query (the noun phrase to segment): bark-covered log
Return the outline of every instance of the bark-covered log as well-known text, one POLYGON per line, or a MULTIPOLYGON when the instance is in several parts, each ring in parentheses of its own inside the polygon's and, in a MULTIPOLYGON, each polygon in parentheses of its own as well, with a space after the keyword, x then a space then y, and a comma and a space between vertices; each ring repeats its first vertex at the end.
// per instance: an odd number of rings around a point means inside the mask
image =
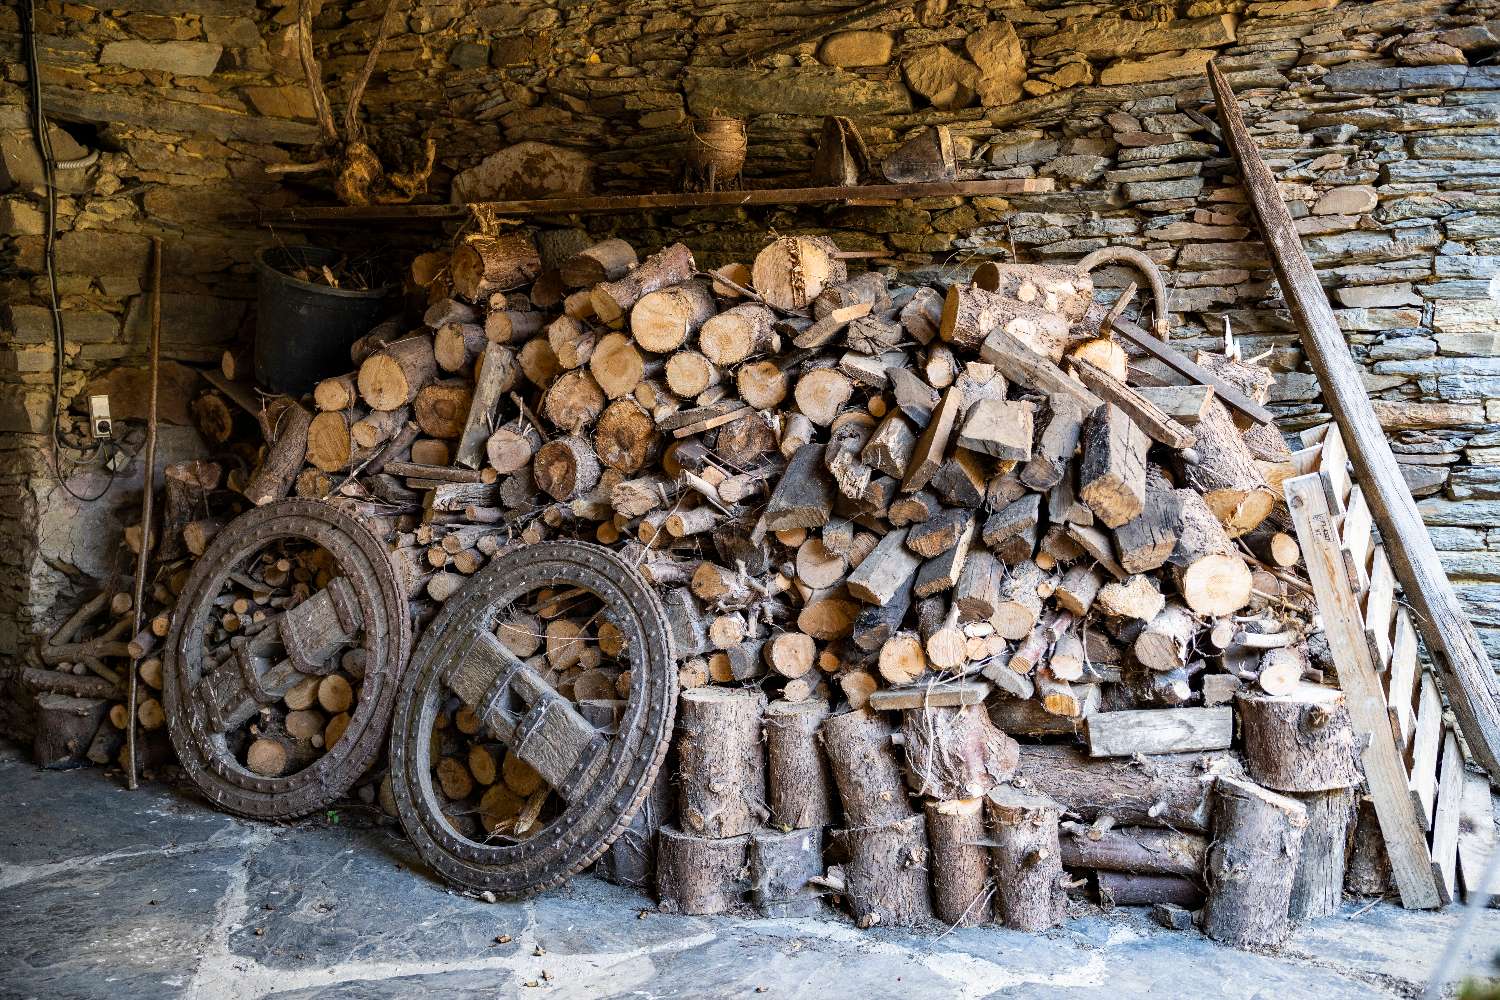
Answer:
POLYGON ((740 836, 759 827, 765 815, 766 774, 762 742, 762 716, 766 699, 759 691, 722 688, 704 688, 684 692, 680 695, 676 747, 678 753, 681 791, 679 821, 685 833, 719 838, 740 836))
POLYGON ((935 914, 940 921, 951 926, 975 926, 991 922, 994 914, 994 888, 990 873, 990 853, 984 843, 987 838, 983 798, 928 801, 925 805, 926 826, 932 853, 931 879, 935 914))
POLYGON ((1236 947, 1275 947, 1283 942, 1290 930, 1289 911, 1292 887, 1300 856, 1303 833, 1308 821, 1306 810, 1298 801, 1260 787, 1247 779, 1221 777, 1216 781, 1213 835, 1206 872, 1209 890, 1203 921, 1205 935, 1236 947))
POLYGON ((1106 814, 1121 824, 1159 826, 1204 833, 1209 829, 1213 783, 1217 775, 1243 775, 1243 770, 1235 754, 1222 752, 1156 755, 1136 760, 1091 758, 1082 750, 1064 746, 1021 745, 1014 784, 1053 798, 1086 823, 1106 814))
POLYGON ((820 737, 842 804, 846 823, 852 828, 876 827, 911 817, 913 811, 908 801, 901 770, 891 745, 892 729, 880 716, 866 709, 833 715, 822 724, 820 737))
POLYGON ((801 916, 818 913, 822 908, 822 890, 810 880, 824 875, 822 826, 784 831, 771 828, 758 830, 750 834, 749 861, 752 902, 762 917, 801 916))
POLYGON ((980 705, 959 707, 926 707, 904 710, 902 728, 907 782, 916 794, 941 799, 960 799, 981 796, 1011 776, 1018 760, 1018 747, 1015 741, 995 727, 980 705))
POLYGON ((657 888, 663 912, 693 915, 704 915, 732 912, 745 904, 750 887, 748 878, 749 834, 720 838, 693 835, 668 824, 658 832, 657 888))
POLYGON ((918 814, 876 825, 863 825, 834 832, 834 841, 850 858, 845 866, 846 900, 858 926, 866 928, 876 925, 890 927, 921 925, 933 917, 929 891, 929 872, 931 863, 923 816, 918 814))
POLYGON ((1000 922, 1013 929, 1036 932, 1059 925, 1065 914, 1066 898, 1058 831, 1062 806, 1050 799, 1003 786, 990 792, 985 801, 992 845, 992 862, 996 887, 996 911, 1000 922))
POLYGON ((1300 684, 1290 695, 1274 696, 1245 692, 1236 699, 1243 734, 1246 765, 1250 776, 1265 787, 1284 792, 1315 792, 1354 787, 1360 783, 1359 742, 1352 727, 1342 691, 1311 684, 1300 684))
POLYGON ((815 828, 831 825, 834 818, 831 778, 817 734, 828 714, 828 705, 817 701, 800 702, 774 701, 767 707, 764 718, 768 764, 767 771, 767 803, 772 824, 793 829, 815 828))

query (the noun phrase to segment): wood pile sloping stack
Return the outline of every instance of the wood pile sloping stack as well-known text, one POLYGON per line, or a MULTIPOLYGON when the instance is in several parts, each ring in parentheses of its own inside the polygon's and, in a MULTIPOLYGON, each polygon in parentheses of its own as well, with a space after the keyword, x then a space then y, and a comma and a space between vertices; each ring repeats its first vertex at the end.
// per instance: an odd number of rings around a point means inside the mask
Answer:
MULTIPOLYGON (((421 328, 386 322, 354 345, 351 372, 324 382, 277 430, 258 471, 237 485, 257 504, 289 494, 331 497, 381 518, 420 623, 498 550, 550 537, 578 537, 619 548, 665 596, 682 656, 676 809, 655 814, 662 903, 683 912, 799 912, 828 895, 842 899, 861 925, 998 922, 1035 931, 1061 920, 1069 888, 1088 887, 1103 903, 1159 903, 1173 922, 1200 906, 1208 932, 1239 944, 1277 941, 1315 878, 1342 885, 1342 842, 1299 866, 1306 797, 1341 790, 1336 806, 1352 817, 1359 778, 1340 694, 1321 673, 1315 617, 1278 485, 1295 467, 1276 428, 1246 423, 1207 386, 1173 384, 1110 336, 1116 308, 1095 301, 1089 273, 1071 265, 984 264, 970 281, 943 287, 893 285, 877 271, 853 275, 825 237, 776 238, 753 262, 703 273, 680 243, 643 259, 618 239, 545 261, 527 238, 477 236, 412 264, 427 303, 421 328), (1311 725, 1350 759, 1299 758, 1298 728, 1311 725)), ((556 688, 580 701, 616 698, 630 679, 569 663, 548 666, 556 688)), ((1259 402, 1272 380, 1257 364, 1200 353, 1194 361, 1259 402)))

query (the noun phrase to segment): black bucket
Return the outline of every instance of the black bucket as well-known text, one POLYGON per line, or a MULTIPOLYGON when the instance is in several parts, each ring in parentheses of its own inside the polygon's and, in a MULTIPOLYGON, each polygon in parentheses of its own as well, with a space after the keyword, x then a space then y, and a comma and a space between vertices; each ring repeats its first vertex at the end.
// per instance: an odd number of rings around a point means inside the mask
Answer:
POLYGON ((310 246, 280 246, 263 249, 257 256, 257 313, 254 364, 257 383, 269 391, 299 396, 311 390, 319 380, 346 372, 351 368, 349 346, 384 318, 394 284, 366 290, 341 289, 299 280, 287 272, 297 268, 336 264, 343 255, 336 251, 310 246))

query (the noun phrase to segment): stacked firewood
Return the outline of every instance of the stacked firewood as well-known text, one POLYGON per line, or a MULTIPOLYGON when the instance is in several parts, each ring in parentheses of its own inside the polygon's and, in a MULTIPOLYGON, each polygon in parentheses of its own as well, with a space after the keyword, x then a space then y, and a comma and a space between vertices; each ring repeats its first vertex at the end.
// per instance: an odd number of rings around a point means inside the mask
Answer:
MULTIPOLYGON (((1206 921, 1224 940, 1271 940, 1287 925, 1296 859, 1269 855, 1268 829, 1300 830, 1299 803, 1268 788, 1310 795, 1355 784, 1266 778, 1269 769, 1303 766, 1273 735, 1312 711, 1342 735, 1337 690, 1321 686, 1315 618, 1278 488, 1296 463, 1274 426, 1256 426, 1206 385, 1179 385, 1113 337, 1113 322, 1134 291, 1096 305, 1090 273, 1070 265, 983 265, 969 283, 898 287, 877 271, 850 276, 835 245, 821 237, 777 238, 750 264, 702 272, 682 244, 642 259, 620 239, 543 255, 525 235, 478 236, 413 261, 410 287, 423 298, 423 325, 384 322, 352 346, 352 371, 320 383, 308 401, 274 400, 260 418, 269 445, 257 469, 232 483, 257 505, 291 494, 327 498, 368 514, 388 541, 420 624, 496 553, 547 538, 585 538, 621 549, 661 593, 677 638, 682 695, 673 774, 602 865, 623 882, 658 887, 664 907, 701 914, 753 903, 764 913, 801 912, 833 894, 864 924, 1000 922, 1035 930, 1060 920, 1068 887, 1090 883, 1102 901, 1198 908, 1213 869, 1206 921), (1242 723, 1265 759, 1246 772, 1236 748, 1235 702, 1298 706, 1298 712, 1242 710, 1242 723)), ((434 770, 462 829, 523 835, 545 818, 546 789, 505 779, 506 759, 454 702, 438 715, 434 770)), ((608 639, 588 615, 524 616, 506 641, 604 729, 629 688, 629 672, 597 652, 608 639)), ((1256 403, 1269 396, 1269 372, 1237 358, 1199 353, 1196 364, 1256 403)))

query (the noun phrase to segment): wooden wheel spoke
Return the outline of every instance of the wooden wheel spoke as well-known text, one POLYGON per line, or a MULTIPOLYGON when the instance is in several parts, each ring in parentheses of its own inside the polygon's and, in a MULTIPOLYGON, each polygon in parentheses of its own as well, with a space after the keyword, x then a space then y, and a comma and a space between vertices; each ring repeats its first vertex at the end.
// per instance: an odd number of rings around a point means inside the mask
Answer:
POLYGON ((362 631, 362 616, 352 584, 340 577, 292 608, 264 622, 254 635, 237 637, 219 660, 205 669, 195 689, 212 732, 226 732, 249 720, 262 705, 273 704, 304 677, 330 674, 335 662, 334 655, 353 641, 362 631))
POLYGON ((567 699, 552 688, 539 673, 517 657, 488 631, 476 631, 471 643, 454 657, 446 672, 446 683, 487 727, 566 800, 588 781, 600 761, 608 738, 582 717, 567 699), (514 708, 518 700, 525 708, 519 711, 514 708))

